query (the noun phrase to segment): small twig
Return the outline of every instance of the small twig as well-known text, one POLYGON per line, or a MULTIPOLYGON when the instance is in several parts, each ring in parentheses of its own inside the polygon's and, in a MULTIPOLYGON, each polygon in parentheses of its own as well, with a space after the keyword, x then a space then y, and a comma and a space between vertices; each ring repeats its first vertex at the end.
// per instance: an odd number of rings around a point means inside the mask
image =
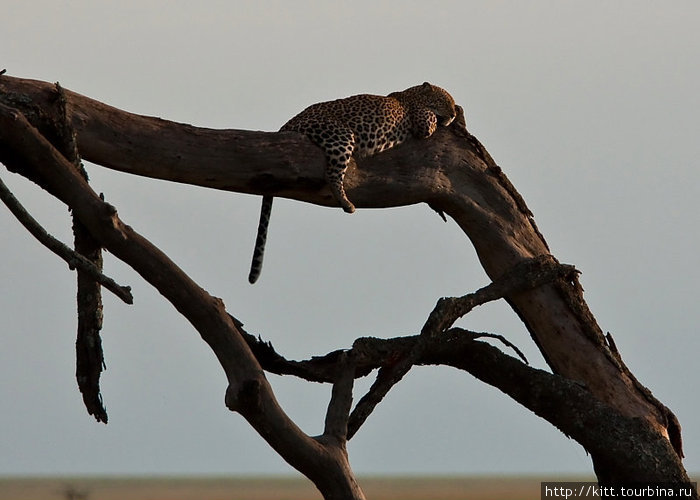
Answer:
POLYGON ((528 360, 521 350, 514 344, 508 340, 503 335, 484 332, 472 332, 458 327, 454 327, 445 332, 446 334, 469 335, 472 339, 483 338, 492 338, 498 340, 506 346, 512 349, 524 363, 529 364, 528 360))
POLYGON ((66 261, 71 268, 80 268, 126 303, 132 305, 133 299, 130 287, 117 284, 114 280, 106 276, 90 261, 48 233, 26 210, 0 178, 0 198, 19 221, 37 240, 54 253, 66 261))

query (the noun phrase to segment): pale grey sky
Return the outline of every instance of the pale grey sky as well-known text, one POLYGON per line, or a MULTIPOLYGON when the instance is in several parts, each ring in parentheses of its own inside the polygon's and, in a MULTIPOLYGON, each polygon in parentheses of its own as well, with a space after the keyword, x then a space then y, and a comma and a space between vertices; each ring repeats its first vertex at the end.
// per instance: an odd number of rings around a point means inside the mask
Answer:
MULTIPOLYGON (((449 90, 465 109, 469 128, 485 145, 527 201, 556 257, 581 269, 587 300, 604 330, 612 332, 628 366, 683 423, 688 470, 700 471, 700 404, 697 399, 699 336, 699 174, 700 2, 576 1, 359 1, 348 2, 4 1, 0 64, 11 75, 60 82, 65 87, 126 110, 209 127, 273 130, 310 103, 358 93, 390 93, 428 80, 449 90)), ((134 288, 135 304, 129 308, 106 294, 104 341, 107 367, 101 384, 111 423, 97 424, 85 413, 74 379, 74 274, 35 241, 0 206, 3 345, 0 354, 0 474, 284 474, 294 472, 223 402, 226 380, 211 352, 188 323, 138 276, 108 254, 106 272, 134 288)), ((87 165, 94 186, 116 205, 123 220, 157 244, 206 289, 221 298, 251 333, 261 334, 287 356, 301 358, 347 346, 360 335, 393 336, 417 332, 439 296, 467 293, 488 283, 468 240, 452 222, 445 224, 425 206, 385 210, 361 210, 349 217, 343 211, 276 200, 263 275, 254 287, 246 282, 260 199, 143 179, 87 165)), ((452 369, 422 368, 413 370, 380 406, 349 446, 353 468, 361 474, 588 473, 592 465, 583 448, 494 389, 452 369)), ((310 433, 320 433, 330 388, 271 377, 284 408, 310 433)), ((545 366, 525 330, 505 304, 484 306, 459 323, 465 327, 503 334, 525 351, 534 366, 545 366)), ((1 170, 17 195, 56 236, 71 240, 67 210, 24 180, 1 170)))

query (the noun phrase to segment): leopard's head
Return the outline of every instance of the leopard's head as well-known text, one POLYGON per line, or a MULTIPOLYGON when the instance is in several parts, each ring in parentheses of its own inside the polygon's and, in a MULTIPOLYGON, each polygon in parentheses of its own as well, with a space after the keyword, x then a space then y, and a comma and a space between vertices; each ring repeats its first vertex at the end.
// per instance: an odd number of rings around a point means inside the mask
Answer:
POLYGON ((428 82, 425 82, 421 85, 412 87, 404 91, 416 104, 424 107, 432 111, 438 118, 440 126, 449 126, 456 116, 455 101, 449 93, 445 90, 428 82))

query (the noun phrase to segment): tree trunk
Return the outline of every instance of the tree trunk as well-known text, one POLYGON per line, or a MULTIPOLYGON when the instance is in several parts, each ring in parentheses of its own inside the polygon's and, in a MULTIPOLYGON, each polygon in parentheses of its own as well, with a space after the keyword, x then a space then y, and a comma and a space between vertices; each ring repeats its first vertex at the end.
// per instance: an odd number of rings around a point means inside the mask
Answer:
MULTIPOLYGON (((554 374, 532 369, 492 347, 473 346, 441 352, 439 339, 426 341, 412 362, 452 364, 499 388, 580 442, 591 455, 600 482, 608 484, 632 481, 688 481, 683 465, 680 426, 674 415, 642 386, 625 366, 611 338, 604 335, 587 306, 575 275, 505 292, 506 300, 521 318, 554 374)), ((319 441, 304 435, 279 408, 259 365, 236 324, 232 324, 220 302, 203 291, 146 241, 124 226, 77 179, 64 172, 55 174, 62 159, 51 157, 49 144, 28 144, 17 115, 5 108, 0 126, 0 160, 13 170, 35 169, 54 195, 66 202, 101 244, 133 267, 160 290, 170 288, 167 297, 192 322, 215 351, 229 378, 228 407, 242 413, 282 456, 316 483, 327 498, 364 498, 350 472, 343 433, 327 435, 319 441), (162 270, 170 282, 160 283, 154 262, 168 262, 162 270), (192 310, 193 295, 208 305, 205 310, 192 310), (150 252, 153 261, 147 266, 136 252, 150 252)), ((230 191, 291 198, 321 205, 337 206, 324 180, 324 155, 308 140, 299 134, 206 129, 128 113, 65 90, 67 107, 81 156, 90 162, 128 173, 230 191)), ((440 128, 429 140, 411 142, 363 160, 349 169, 345 179, 346 193, 358 209, 426 203, 453 218, 470 239, 488 276, 497 283, 519 266, 544 257, 556 263, 522 198, 480 143, 467 129, 461 114, 450 128, 440 128)), ((0 103, 20 111, 44 136, 55 88, 49 83, 0 76, 0 103)))

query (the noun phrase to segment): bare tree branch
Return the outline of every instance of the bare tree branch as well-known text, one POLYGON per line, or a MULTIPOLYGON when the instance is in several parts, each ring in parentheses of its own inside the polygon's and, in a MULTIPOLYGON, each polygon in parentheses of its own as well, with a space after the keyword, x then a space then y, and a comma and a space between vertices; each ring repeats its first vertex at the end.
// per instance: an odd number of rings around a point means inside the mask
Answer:
MULTIPOLYGON (((88 413, 94 416, 98 422, 107 423, 108 419, 100 388, 101 373, 106 367, 102 345, 101 332, 103 324, 103 311, 101 285, 78 267, 77 272, 77 299, 78 322, 76 340, 76 379, 88 413)), ((53 130, 56 138, 54 144, 87 182, 88 176, 81 163, 76 141, 76 134, 70 122, 65 94, 60 84, 56 82, 56 106, 53 130)), ((72 215, 75 250, 93 263, 98 270, 103 269, 102 247, 77 217, 72 215)))
MULTIPOLYGON (((351 350, 356 366, 357 377, 366 374, 372 370, 395 362, 396 358, 406 359, 420 342, 423 346, 420 357, 414 361, 416 365, 445 365, 464 370, 507 394, 527 408, 553 424, 568 436, 574 438, 596 457, 601 481, 606 475, 604 464, 623 454, 623 462, 629 464, 627 481, 640 477, 639 460, 633 460, 640 452, 641 441, 630 449, 620 450, 620 442, 628 439, 623 436, 625 432, 641 433, 649 438, 659 450, 666 448, 666 452, 657 452, 665 459, 652 461, 644 467, 643 477, 648 480, 687 482, 688 477, 682 473, 672 478, 667 475, 668 467, 678 470, 679 466, 675 452, 668 452, 669 442, 655 434, 652 427, 638 419, 625 417, 606 405, 602 405, 583 385, 523 364, 485 343, 477 340, 481 337, 496 337, 511 347, 510 342, 497 335, 469 331, 459 328, 451 328, 441 335, 426 337, 422 335, 385 339, 369 337, 360 338, 355 341, 351 350), (612 422, 617 431, 611 433, 607 426, 600 425, 601 421, 612 422)), ((340 355, 335 351, 325 356, 319 356, 307 361, 287 361, 275 352, 274 369, 276 373, 300 375, 309 380, 329 382, 327 374, 337 370, 340 355)), ((353 435, 361 424, 356 414, 350 426, 353 435)))
POLYGON ((567 435, 577 440, 592 456, 598 479, 604 484, 637 482, 642 478, 649 482, 671 482, 688 483, 689 478, 680 464, 680 458, 674 451, 670 442, 645 420, 626 416, 598 400, 583 384, 531 367, 485 343, 471 340, 463 335, 450 334, 446 339, 438 337, 427 342, 423 362, 444 364, 465 370, 479 379, 499 389, 538 415, 546 419, 567 435), (641 464, 642 453, 653 453, 656 458, 641 464), (651 445, 644 452, 642 442, 651 445), (668 474, 671 470, 676 471, 673 475, 668 474), (600 424, 604 422, 611 426, 600 424))
POLYGON ((574 266, 559 264, 552 255, 541 255, 534 258, 520 262, 512 269, 506 272, 499 278, 485 287, 477 291, 458 298, 442 298, 438 302, 421 331, 421 335, 432 336, 437 335, 453 325, 456 320, 462 317, 478 306, 488 302, 498 300, 512 294, 535 288, 558 278, 565 278, 574 279, 578 272, 574 266))
MULTIPOLYGON (((241 413, 283 458, 314 481, 326 498, 364 498, 351 473, 344 445, 338 439, 312 438, 301 432, 279 407, 254 353, 275 369, 336 382, 325 426, 329 434, 341 436, 351 379, 366 373, 372 362, 381 368, 372 390, 358 404, 347 422, 350 437, 368 413, 413 364, 439 362, 467 370, 480 379, 500 389, 579 440, 591 454, 599 477, 606 481, 636 477, 685 480, 679 426, 674 416, 632 375, 611 342, 607 341, 584 299, 574 268, 561 265, 552 256, 524 201, 478 140, 469 133, 461 113, 449 129, 439 129, 428 141, 412 142, 360 161, 346 174, 346 191, 358 208, 397 206, 422 202, 453 219, 471 240, 483 266, 493 283, 474 294, 440 301, 417 337, 387 340, 372 353, 365 348, 373 341, 358 339, 351 351, 355 369, 352 378, 342 367, 346 355, 341 351, 305 362, 286 362, 269 346, 248 336, 224 309, 223 304, 195 284, 161 252, 119 220, 114 209, 98 198, 45 138, 46 108, 53 97, 50 84, 1 76, 0 101, 21 111, 0 107, 0 162, 36 181, 68 205, 98 241, 148 280, 191 322, 215 352, 229 380, 225 404, 241 413), (555 375, 535 370, 491 346, 449 329, 456 319, 481 302, 503 297, 521 318, 555 375), (643 449, 654 454, 642 464, 634 462, 643 449), (518 274, 515 288, 509 280, 518 274), (465 341, 470 349, 458 348, 465 341)), ((309 140, 296 134, 204 129, 128 113, 65 90, 66 104, 83 158, 106 167, 145 176, 240 192, 281 196, 323 205, 336 206, 324 179, 324 157, 309 140)))
POLYGON ((487 338, 496 339, 506 346, 513 350, 516 354, 525 364, 529 364, 528 360, 521 350, 513 343, 511 342, 502 335, 485 332, 474 332, 456 327, 454 327, 445 332, 452 335, 457 334, 466 335, 470 336, 475 340, 479 338, 487 338))
MULTIPOLYGON (((430 338, 442 333, 458 319, 479 305, 502 298, 509 294, 516 293, 539 286, 566 275, 572 276, 576 273, 574 266, 562 265, 549 255, 544 255, 530 260, 524 261, 487 286, 475 292, 459 298, 442 298, 438 302, 421 331, 421 338, 430 338)), ((350 416, 348 434, 351 439, 375 408, 384 398, 395 384, 399 382, 422 357, 425 346, 423 342, 418 341, 409 352, 394 353, 394 358, 381 367, 374 382, 366 394, 360 400, 350 416)), ((494 336, 515 349, 522 358, 522 353, 510 343, 499 336, 494 336)))
MULTIPOLYGON (((515 293, 539 286, 566 275, 572 275, 576 272, 573 266, 561 265, 551 256, 545 255, 521 263, 494 282, 476 292, 457 298, 442 298, 438 302, 421 331, 421 338, 430 338, 443 332, 457 320, 479 305, 502 298, 509 294, 515 293)), ((425 346, 421 341, 415 343, 409 352, 394 353, 394 358, 381 367, 374 382, 366 394, 360 400, 350 416, 348 434, 350 439, 356 433, 376 407, 384 398, 395 384, 399 382, 422 357, 425 346)), ((500 339, 515 350, 522 357, 522 353, 512 344, 500 336, 488 335, 500 339)))
POLYGON ((423 342, 418 341, 414 344, 409 352, 394 353, 393 359, 390 359, 388 363, 380 367, 376 379, 367 392, 358 402, 350 415, 348 423, 348 439, 352 438, 376 407, 396 384, 406 375, 421 356, 423 351, 423 342))
POLYGON ((0 161, 7 149, 11 150, 12 162, 21 163, 23 169, 36 171, 43 180, 45 188, 72 208, 74 214, 111 253, 127 263, 174 305, 177 310, 191 322, 215 353, 229 381, 225 402, 229 408, 240 413, 281 456, 315 483, 326 499, 365 500, 350 468, 345 447, 332 443, 322 443, 302 432, 279 406, 260 366, 225 309, 222 301, 210 295, 195 283, 161 251, 119 219, 115 209, 102 200, 64 157, 40 134, 26 120, 22 114, 5 106, 0 106, 0 161))
POLYGON ((0 198, 17 219, 39 242, 66 262, 72 268, 80 268, 123 301, 128 304, 133 304, 133 297, 129 287, 119 285, 112 279, 106 276, 95 266, 93 262, 78 253, 48 233, 24 208, 0 178, 0 198))
POLYGON ((352 393, 355 376, 355 364, 351 353, 345 352, 340 355, 340 357, 337 367, 337 378, 333 384, 332 396, 328 408, 325 423, 324 437, 331 438, 336 440, 341 444, 346 441, 348 434, 348 422, 352 401, 352 393))

